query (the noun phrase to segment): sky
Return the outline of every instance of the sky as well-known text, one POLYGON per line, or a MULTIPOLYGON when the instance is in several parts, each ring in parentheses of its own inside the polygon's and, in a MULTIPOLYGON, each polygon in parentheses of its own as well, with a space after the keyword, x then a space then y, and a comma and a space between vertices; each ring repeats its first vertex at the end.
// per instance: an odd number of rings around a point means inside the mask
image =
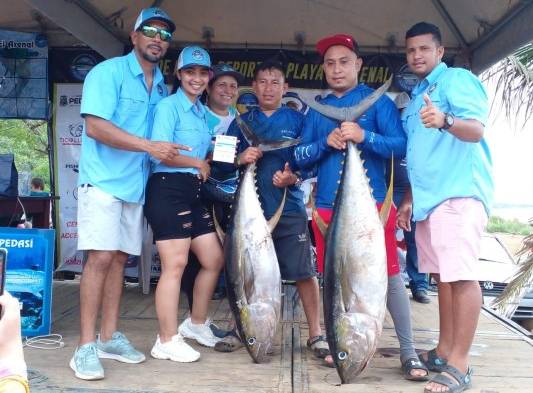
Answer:
MULTIPOLYGON (((493 173, 495 185, 494 207, 490 215, 503 217, 509 219, 517 219, 525 223, 533 215, 533 120, 531 120, 522 128, 510 124, 503 114, 493 109, 490 116, 490 120, 485 129, 485 136, 491 152, 493 163, 493 173), (530 205, 526 207, 501 207, 501 204, 530 205)), ((492 86, 486 84, 490 100, 494 95, 494 90, 492 86)))
MULTIPOLYGON (((523 128, 511 125, 505 118, 504 114, 492 109, 489 122, 485 130, 485 136, 492 154, 495 186, 495 203, 528 204, 533 206, 533 153, 533 120, 529 121, 523 128)), ((490 100, 494 95, 494 87, 485 83, 490 100)), ((500 107, 497 101, 493 107, 500 107)))
POLYGON ((525 204, 533 205, 533 121, 529 122, 529 126, 521 130, 515 130, 503 119, 499 119, 486 128, 486 138, 490 148, 493 160, 493 171, 495 183, 495 203, 502 203, 525 204))

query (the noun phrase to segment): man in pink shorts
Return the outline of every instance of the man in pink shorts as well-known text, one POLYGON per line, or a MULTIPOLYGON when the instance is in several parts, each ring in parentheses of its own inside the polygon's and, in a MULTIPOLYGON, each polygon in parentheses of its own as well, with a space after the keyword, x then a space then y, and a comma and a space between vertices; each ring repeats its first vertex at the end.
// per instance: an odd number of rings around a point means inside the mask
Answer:
POLYGON ((481 235, 486 224, 493 196, 490 153, 483 135, 488 113, 487 95, 480 81, 469 71, 459 68, 449 68, 441 61, 444 52, 438 27, 425 22, 414 24, 406 33, 406 56, 409 67, 419 80, 412 92, 412 99, 402 115, 402 122, 408 138, 407 149, 407 168, 411 186, 398 210, 397 224, 401 229, 410 230, 410 215, 416 223, 416 238, 420 272, 431 273, 438 283, 440 330, 438 346, 419 357, 430 370, 440 372, 425 386, 425 392, 461 392, 470 387, 472 370, 468 365, 468 354, 476 329, 482 300, 476 272, 481 235))

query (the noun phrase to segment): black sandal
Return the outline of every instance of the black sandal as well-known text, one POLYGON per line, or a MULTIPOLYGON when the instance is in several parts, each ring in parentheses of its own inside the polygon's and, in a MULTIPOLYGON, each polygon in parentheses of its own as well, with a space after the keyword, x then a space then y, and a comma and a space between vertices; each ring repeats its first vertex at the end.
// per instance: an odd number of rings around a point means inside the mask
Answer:
POLYGON ((425 360, 422 353, 419 357, 420 361, 426 366, 428 370, 436 372, 441 372, 447 364, 447 360, 438 356, 435 347, 435 349, 430 350, 425 353, 427 356, 427 360, 425 360))
MULTIPOLYGON (((472 383, 471 378, 473 369, 469 367, 466 373, 464 374, 454 367, 449 365, 443 367, 442 372, 431 379, 430 382, 436 383, 440 385, 448 387, 448 390, 444 393, 460 393, 470 388, 472 383), (446 374, 441 373, 445 372, 446 374)), ((432 390, 425 388, 423 393, 435 393, 432 390)))
POLYGON ((323 359, 330 354, 329 347, 325 336, 321 335, 317 336, 311 337, 307 340, 307 346, 313 353, 317 358, 323 359))
POLYGON ((405 379, 413 381, 427 381, 429 378, 429 371, 427 367, 422 363, 418 357, 411 357, 402 362, 402 366, 401 366, 405 379), (414 370, 422 370, 427 373, 424 375, 412 375, 410 372, 414 370))

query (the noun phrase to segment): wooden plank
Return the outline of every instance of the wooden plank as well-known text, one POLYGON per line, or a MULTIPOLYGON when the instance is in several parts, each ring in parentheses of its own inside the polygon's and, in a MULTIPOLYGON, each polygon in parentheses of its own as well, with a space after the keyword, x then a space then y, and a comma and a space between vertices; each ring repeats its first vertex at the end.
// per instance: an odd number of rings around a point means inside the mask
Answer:
MULTIPOLYGON (((324 367, 321 361, 308 353, 305 345, 308 335, 308 324, 302 315, 295 286, 284 286, 282 320, 270 362, 255 365, 244 348, 233 353, 221 353, 191 343, 203 355, 198 363, 186 364, 155 360, 149 357, 144 364, 130 365, 107 360, 103 361, 106 377, 103 381, 87 382, 76 379, 68 365, 79 336, 78 282, 54 282, 53 332, 63 334, 65 347, 55 351, 46 351, 25 347, 26 361, 31 369, 40 373, 31 381, 32 392, 131 393, 208 392, 223 393, 227 392, 282 393, 392 392, 421 393, 424 385, 404 380, 400 368, 398 343, 390 316, 387 316, 378 351, 367 368, 352 384, 340 386, 336 370, 324 367)), ((474 386, 468 392, 481 393, 527 392, 533 384, 531 365, 533 345, 483 312, 471 352, 471 364, 474 369, 474 386)), ((152 295, 143 296, 138 287, 129 285, 124 292, 123 311, 119 327, 138 349, 149 355, 158 327, 152 295)), ((436 296, 428 306, 412 302, 415 344, 418 349, 431 349, 438 338, 438 318, 436 296)), ((221 323, 229 322, 231 315, 227 301, 211 301, 210 311, 214 320, 221 323)), ((180 318, 187 314, 187 302, 182 295, 179 312, 180 318)))

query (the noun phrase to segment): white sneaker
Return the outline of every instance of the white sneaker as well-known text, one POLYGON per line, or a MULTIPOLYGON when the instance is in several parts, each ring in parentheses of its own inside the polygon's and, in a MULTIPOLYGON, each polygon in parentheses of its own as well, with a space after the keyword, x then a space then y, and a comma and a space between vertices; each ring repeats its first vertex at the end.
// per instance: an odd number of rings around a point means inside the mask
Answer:
POLYGON ((197 361, 200 357, 200 353, 195 350, 184 341, 182 336, 179 334, 172 337, 171 341, 165 343, 161 343, 159 335, 151 351, 151 356, 157 359, 168 360, 187 363, 197 361))
POLYGON ((209 326, 209 320, 202 324, 193 324, 191 318, 188 318, 179 326, 178 331, 182 336, 187 338, 196 340, 200 344, 209 347, 214 347, 217 342, 221 340, 221 338, 216 337, 213 333, 209 326))

